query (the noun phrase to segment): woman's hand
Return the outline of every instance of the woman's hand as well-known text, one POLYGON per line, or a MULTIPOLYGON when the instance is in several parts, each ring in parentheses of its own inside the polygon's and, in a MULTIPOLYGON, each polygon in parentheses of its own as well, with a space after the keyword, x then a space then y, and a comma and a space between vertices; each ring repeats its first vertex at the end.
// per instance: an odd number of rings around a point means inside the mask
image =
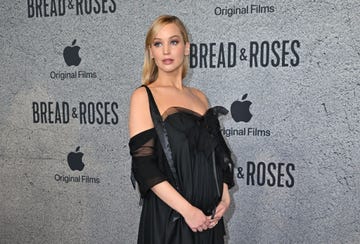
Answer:
POLYGON ((192 206, 185 214, 183 214, 184 219, 187 224, 191 229, 194 232, 207 230, 210 223, 210 221, 207 217, 201 210, 197 208, 192 206))
POLYGON ((222 200, 223 201, 220 201, 216 208, 214 217, 210 216, 207 217, 209 221, 209 225, 208 228, 213 228, 223 216, 229 207, 230 203, 228 203, 222 200))
POLYGON ((222 199, 217 206, 215 210, 215 215, 213 216, 208 216, 209 221, 209 225, 208 228, 213 228, 223 216, 228 209, 230 205, 230 195, 229 193, 227 184, 224 183, 223 186, 223 192, 222 199))
POLYGON ((167 204, 176 211, 182 215, 186 223, 194 232, 201 231, 208 229, 209 221, 206 215, 199 209, 190 204, 168 181, 164 181, 157 184, 151 188, 154 193, 167 204))

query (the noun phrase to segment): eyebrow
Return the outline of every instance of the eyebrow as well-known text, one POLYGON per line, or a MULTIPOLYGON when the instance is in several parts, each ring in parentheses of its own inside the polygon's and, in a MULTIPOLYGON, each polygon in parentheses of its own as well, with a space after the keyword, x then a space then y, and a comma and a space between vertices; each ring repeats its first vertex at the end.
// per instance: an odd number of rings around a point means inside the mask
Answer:
MULTIPOLYGON (((180 37, 179 35, 174 35, 170 37, 167 39, 171 39, 175 37, 177 38, 181 38, 180 37)), ((155 38, 152 40, 163 40, 160 38, 155 38)))

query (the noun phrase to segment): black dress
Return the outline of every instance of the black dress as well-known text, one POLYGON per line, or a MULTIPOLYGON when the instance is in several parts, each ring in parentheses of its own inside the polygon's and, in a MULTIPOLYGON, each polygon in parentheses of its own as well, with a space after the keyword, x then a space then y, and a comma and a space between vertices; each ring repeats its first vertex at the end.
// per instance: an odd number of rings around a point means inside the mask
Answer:
MULTIPOLYGON (((216 109, 209 109, 204 116, 187 109, 178 107, 170 107, 162 116, 167 133, 178 181, 178 190, 190 203, 203 211, 208 217, 216 207, 221 199, 224 181, 230 189, 234 184, 233 177, 233 164, 229 150, 221 134, 216 109)), ((138 244, 220 244, 224 243, 225 230, 222 218, 215 227, 201 232, 192 232, 182 217, 153 193, 150 188, 167 179, 175 188, 175 181, 161 145, 155 129, 152 128, 134 136, 130 140, 129 144, 132 157, 132 171, 138 184, 143 201, 138 237, 138 244)), ((149 102, 156 106, 153 100, 149 98, 149 102)))

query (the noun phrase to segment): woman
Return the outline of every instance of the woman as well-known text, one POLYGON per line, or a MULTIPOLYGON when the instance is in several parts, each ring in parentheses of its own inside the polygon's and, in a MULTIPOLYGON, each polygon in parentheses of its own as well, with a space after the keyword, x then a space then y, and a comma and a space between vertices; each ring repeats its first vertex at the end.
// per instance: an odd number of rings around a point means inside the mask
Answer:
POLYGON ((138 244, 162 244, 223 243, 225 232, 222 218, 230 204, 229 188, 233 186, 233 164, 231 160, 230 153, 220 133, 217 115, 219 109, 208 109, 208 102, 206 96, 200 91, 182 84, 188 68, 189 42, 188 34, 184 25, 177 17, 165 15, 159 17, 154 21, 147 34, 145 45, 145 55, 142 79, 143 86, 135 90, 131 97, 129 118, 130 150, 132 157, 132 171, 138 183, 143 202, 138 237, 138 244), (161 115, 160 119, 165 128, 166 140, 154 126, 154 122, 149 107, 153 107, 161 115), (169 147, 163 144, 168 141, 169 147), (165 153, 170 151, 170 156, 165 153))

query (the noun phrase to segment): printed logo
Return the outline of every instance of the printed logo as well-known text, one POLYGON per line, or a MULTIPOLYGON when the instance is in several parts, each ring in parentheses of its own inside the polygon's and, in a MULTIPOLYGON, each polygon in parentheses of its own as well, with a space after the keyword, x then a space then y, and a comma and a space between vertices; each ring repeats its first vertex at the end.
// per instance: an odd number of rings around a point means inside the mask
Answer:
POLYGON ((32 104, 32 120, 34 124, 67 124, 73 119, 78 120, 80 124, 87 124, 94 125, 92 124, 103 125, 114 125, 118 124, 119 120, 119 106, 117 102, 111 102, 107 101, 103 102, 84 102, 80 101, 77 105, 71 107, 68 102, 64 101, 60 102, 56 101, 33 101, 32 104))
POLYGON ((56 17, 61 16, 65 16, 68 12, 72 12, 77 15, 105 14, 112 13, 116 12, 116 5, 115 0, 75 0, 77 1, 71 0, 27 0, 27 10, 28 18, 56 17))
MULTIPOLYGON (((247 99, 248 95, 247 93, 242 96, 241 101, 237 100, 232 103, 230 109, 232 118, 236 123, 240 122, 249 123, 253 116, 250 111, 250 107, 253 103, 247 99)), ((221 128, 222 134, 227 137, 238 136, 247 136, 264 137, 268 137, 271 135, 271 131, 268 129, 258 128, 253 126, 243 127, 229 126, 231 127, 225 127, 221 128)))
POLYGON ((80 147, 79 145, 76 149, 76 152, 70 152, 67 157, 68 164, 71 170, 75 171, 76 170, 81 171, 83 170, 85 165, 82 160, 83 155, 84 155, 83 153, 79 151, 80 147))
POLYGON ((258 14, 265 14, 274 13, 276 9, 275 6, 271 5, 267 5, 251 4, 252 5, 241 6, 221 7, 217 6, 214 10, 214 14, 217 16, 223 16, 232 17, 233 15, 237 15, 258 14))
POLYGON ((231 106, 231 115, 235 122, 239 122, 242 121, 246 123, 250 121, 252 117, 252 115, 250 112, 250 107, 252 103, 251 101, 245 100, 247 98, 248 94, 244 94, 241 101, 238 100, 233 102, 231 106))
MULTIPOLYGON (((73 172, 73 174, 69 174, 65 175, 56 173, 54 176, 55 181, 59 182, 68 183, 72 182, 75 183, 95 184, 99 184, 100 182, 100 178, 87 175, 76 174, 76 172, 73 172)), ((68 153, 67 157, 67 161, 68 165, 72 171, 81 171, 84 169, 85 165, 82 158, 83 158, 84 154, 80 151, 80 146, 78 146, 75 151, 76 152, 72 152, 68 153)))
POLYGON ((192 43, 190 46, 190 54, 189 58, 190 62, 190 68, 233 68, 242 63, 246 63, 251 68, 256 68, 260 67, 264 68, 269 67, 274 67, 278 68, 285 67, 297 67, 300 63, 300 58, 299 51, 301 44, 299 40, 272 40, 270 41, 265 40, 261 41, 251 41, 246 46, 231 42, 226 43, 222 42, 218 43, 213 42, 209 43, 192 43))
POLYGON ((246 179, 246 185, 251 186, 256 186, 283 187, 292 188, 295 184, 295 176, 294 178, 295 165, 292 163, 280 163, 268 162, 270 163, 262 162, 257 163, 252 161, 247 161, 245 169, 242 167, 238 167, 236 175, 238 179, 246 179))
POLYGON ((80 64, 81 60, 81 59, 79 56, 79 52, 80 48, 79 46, 75 46, 76 42, 76 38, 72 43, 72 46, 68 46, 64 49, 63 54, 63 55, 65 62, 68 66, 73 66, 71 65, 77 66, 80 64))
MULTIPOLYGON (((98 78, 97 74, 95 71, 91 71, 77 70, 72 69, 71 71, 56 71, 54 70, 50 72, 50 78, 54 80, 79 79, 93 79, 98 78)), ((79 66, 82 60, 80 56, 79 55, 80 47, 76 44, 77 40, 76 39, 72 42, 71 46, 66 46, 63 51, 63 58, 67 66, 72 67, 70 66, 75 66, 75 67, 79 66)))

